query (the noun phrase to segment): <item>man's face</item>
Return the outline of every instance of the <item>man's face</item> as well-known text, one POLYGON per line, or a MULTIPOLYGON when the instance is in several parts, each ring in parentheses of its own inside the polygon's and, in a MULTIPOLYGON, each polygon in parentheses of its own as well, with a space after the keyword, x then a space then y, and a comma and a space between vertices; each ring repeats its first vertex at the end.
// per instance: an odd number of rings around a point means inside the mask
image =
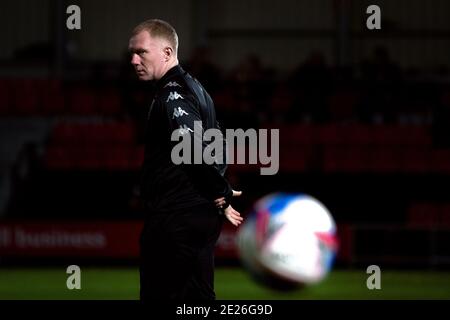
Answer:
POLYGON ((148 31, 141 31, 141 32, 131 37, 129 44, 129 51, 131 55, 131 63, 134 67, 139 80, 157 80, 161 78, 166 60, 165 59, 164 49, 166 44, 164 40, 160 38, 151 37, 148 31))

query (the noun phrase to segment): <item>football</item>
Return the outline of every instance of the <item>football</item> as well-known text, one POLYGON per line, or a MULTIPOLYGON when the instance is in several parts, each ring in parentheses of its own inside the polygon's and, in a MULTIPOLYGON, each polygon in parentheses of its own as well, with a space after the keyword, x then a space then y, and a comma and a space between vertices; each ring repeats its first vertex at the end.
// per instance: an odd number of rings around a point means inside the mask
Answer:
POLYGON ((303 194, 296 194, 275 193, 266 196, 256 202, 246 220, 239 230, 237 236, 237 241, 239 253, 242 263, 256 281, 275 289, 292 289, 318 283, 323 280, 330 270, 338 249, 338 242, 335 222, 330 212, 320 201, 309 195, 303 194))

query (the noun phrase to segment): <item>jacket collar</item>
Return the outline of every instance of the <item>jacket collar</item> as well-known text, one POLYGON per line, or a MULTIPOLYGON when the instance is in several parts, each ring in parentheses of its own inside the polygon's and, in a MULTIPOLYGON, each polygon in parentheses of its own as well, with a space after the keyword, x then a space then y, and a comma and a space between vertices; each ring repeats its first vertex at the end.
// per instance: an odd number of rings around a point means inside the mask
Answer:
POLYGON ((159 88, 164 84, 171 78, 174 76, 184 74, 185 72, 181 66, 179 65, 177 65, 173 67, 166 72, 163 77, 156 82, 156 86, 159 88))

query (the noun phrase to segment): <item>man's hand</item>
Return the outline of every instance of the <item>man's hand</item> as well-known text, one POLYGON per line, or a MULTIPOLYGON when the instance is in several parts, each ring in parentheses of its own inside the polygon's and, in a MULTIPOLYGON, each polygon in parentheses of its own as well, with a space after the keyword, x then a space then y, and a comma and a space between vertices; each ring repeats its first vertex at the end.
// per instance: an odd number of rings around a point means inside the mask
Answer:
POLYGON ((230 205, 225 209, 224 213, 226 217, 233 225, 237 227, 238 226, 243 222, 243 219, 238 211, 237 211, 230 205))
MULTIPOLYGON (((217 208, 223 208, 226 203, 224 197, 222 197, 215 200, 214 201, 215 204, 217 208)), ((233 190, 232 192, 233 192, 232 196, 235 197, 241 196, 242 192, 243 191, 237 191, 233 190)))

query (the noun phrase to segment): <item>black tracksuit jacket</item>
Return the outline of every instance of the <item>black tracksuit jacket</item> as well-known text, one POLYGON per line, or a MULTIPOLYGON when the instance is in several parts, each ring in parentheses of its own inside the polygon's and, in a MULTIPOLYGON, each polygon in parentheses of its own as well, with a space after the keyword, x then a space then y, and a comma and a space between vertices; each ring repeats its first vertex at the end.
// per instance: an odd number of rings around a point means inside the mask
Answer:
MULTIPOLYGON (((194 155, 191 151, 191 164, 174 164, 171 158, 172 148, 180 142, 171 140, 172 131, 180 128, 191 135, 191 142, 202 137, 194 136, 194 121, 202 121, 203 131, 212 128, 220 129, 216 117, 214 105, 212 99, 199 82, 177 65, 169 70, 161 79, 156 82, 155 95, 149 110, 145 141, 145 154, 141 178, 141 195, 145 208, 150 212, 160 213, 181 210, 199 205, 212 204, 214 199, 221 197, 225 197, 228 203, 232 195, 232 189, 223 176, 227 167, 225 153, 226 142, 223 138, 224 154, 215 156, 223 159, 224 164, 193 164, 194 155)), ((207 146, 207 142, 202 142, 202 150, 207 146)))

